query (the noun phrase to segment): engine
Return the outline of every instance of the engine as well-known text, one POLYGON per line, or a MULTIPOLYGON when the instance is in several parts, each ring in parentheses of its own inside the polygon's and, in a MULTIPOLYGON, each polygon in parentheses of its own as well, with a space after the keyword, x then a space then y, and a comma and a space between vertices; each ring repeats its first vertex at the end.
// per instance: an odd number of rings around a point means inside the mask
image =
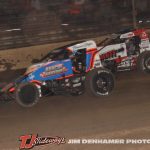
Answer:
POLYGON ((85 77, 83 76, 75 76, 77 77, 68 78, 70 79, 56 80, 50 80, 45 82, 41 88, 42 94, 43 95, 51 95, 51 94, 53 95, 58 94, 56 95, 61 94, 65 94, 70 93, 68 94, 77 93, 82 93, 84 90, 84 83, 85 77))

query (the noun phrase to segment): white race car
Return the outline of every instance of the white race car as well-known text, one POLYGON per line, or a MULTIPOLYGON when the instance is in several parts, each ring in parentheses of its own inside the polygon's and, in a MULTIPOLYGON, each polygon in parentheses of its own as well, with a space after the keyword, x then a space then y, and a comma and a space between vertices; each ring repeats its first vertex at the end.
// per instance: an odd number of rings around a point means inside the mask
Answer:
POLYGON ((104 46, 101 44, 98 49, 99 49, 99 55, 101 59, 101 61, 104 67, 111 69, 113 72, 120 71, 132 70, 137 69, 143 72, 145 72, 149 73, 150 71, 150 42, 147 34, 144 29, 138 29, 136 30, 128 30, 115 34, 113 34, 111 38, 108 38, 103 41, 104 46))

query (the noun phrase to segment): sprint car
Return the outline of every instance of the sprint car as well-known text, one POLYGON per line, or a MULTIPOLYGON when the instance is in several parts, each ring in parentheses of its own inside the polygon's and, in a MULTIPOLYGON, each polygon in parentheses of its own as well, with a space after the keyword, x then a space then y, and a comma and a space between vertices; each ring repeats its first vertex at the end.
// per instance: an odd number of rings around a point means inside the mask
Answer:
POLYGON ((26 70, 25 74, 17 79, 1 88, 0 94, 2 99, 15 99, 21 106, 26 107, 30 107, 34 106, 38 102, 40 98, 45 96, 60 95, 66 95, 64 94, 75 96, 83 94, 86 89, 88 95, 102 96, 109 95, 113 90, 115 82, 113 75, 110 71, 102 66, 100 58, 98 52, 97 46, 95 42, 91 40, 92 41, 84 41, 76 43, 71 44, 57 49, 51 50, 46 56, 39 60, 36 60, 36 63, 31 66, 26 70))
POLYGON ((99 45, 99 53, 103 66, 112 70, 112 72, 123 71, 129 70, 133 70, 137 69, 140 71, 150 73, 150 44, 148 36, 144 29, 139 29, 133 30, 135 29, 128 29, 130 30, 125 30, 118 33, 112 35, 111 37, 107 38, 104 40, 102 45, 99 45))

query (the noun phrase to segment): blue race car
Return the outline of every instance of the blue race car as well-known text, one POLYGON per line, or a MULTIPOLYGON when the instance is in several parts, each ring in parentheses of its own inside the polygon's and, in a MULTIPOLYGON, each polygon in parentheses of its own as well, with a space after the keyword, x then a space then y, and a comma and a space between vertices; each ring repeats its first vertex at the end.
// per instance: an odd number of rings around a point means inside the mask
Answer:
POLYGON ((32 107, 38 102, 40 98, 45 96, 60 95, 70 95, 75 96, 83 94, 86 89, 88 95, 103 96, 108 95, 112 92, 115 83, 113 74, 102 66, 96 43, 93 41, 87 41, 83 42, 74 43, 57 49, 52 50, 44 57, 28 68, 27 69, 24 75, 20 77, 13 82, 3 87, 0 92, 3 99, 15 99, 21 106, 26 107, 32 107))

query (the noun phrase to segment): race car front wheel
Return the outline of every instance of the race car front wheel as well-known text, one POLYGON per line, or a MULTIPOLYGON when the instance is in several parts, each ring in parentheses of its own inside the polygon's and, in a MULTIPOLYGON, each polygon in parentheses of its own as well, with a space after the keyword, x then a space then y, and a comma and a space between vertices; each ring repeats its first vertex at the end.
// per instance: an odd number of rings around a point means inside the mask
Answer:
POLYGON ((16 93, 15 97, 16 95, 16 100, 18 104, 24 107, 31 107, 38 103, 39 99, 39 91, 36 85, 35 85, 31 83, 22 83, 17 87, 16 92, 16 93))
POLYGON ((110 94, 113 90, 115 85, 115 81, 114 77, 112 73, 106 69, 102 68, 94 70, 88 74, 86 81, 86 89, 88 94, 98 96, 106 96, 110 94))
POLYGON ((139 55, 137 62, 137 67, 139 71, 147 73, 150 73, 150 52, 148 51, 147 51, 143 52, 143 53, 139 55))

